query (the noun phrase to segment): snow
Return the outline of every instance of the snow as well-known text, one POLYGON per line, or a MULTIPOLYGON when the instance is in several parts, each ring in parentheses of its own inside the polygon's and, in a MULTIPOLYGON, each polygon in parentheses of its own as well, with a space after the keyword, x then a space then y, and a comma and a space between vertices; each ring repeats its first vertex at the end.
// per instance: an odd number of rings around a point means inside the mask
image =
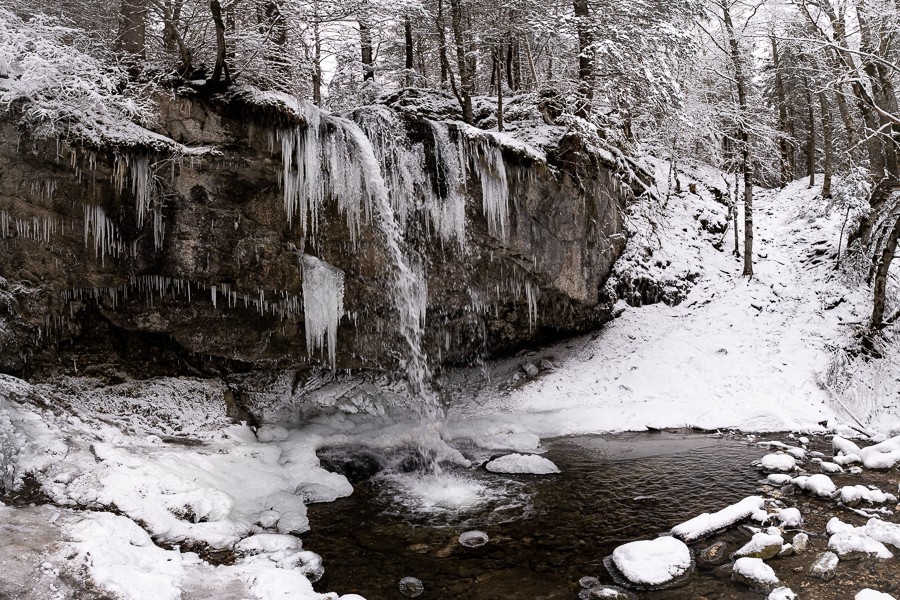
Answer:
POLYGON ((768 595, 767 600, 796 600, 797 596, 790 588, 784 587, 777 587, 768 595))
POLYGON ((638 585, 660 585, 682 575, 690 569, 692 564, 691 552, 687 545, 672 537, 665 536, 650 540, 642 540, 621 545, 614 550, 612 556, 613 562, 618 570, 631 582, 638 585))
MULTIPOLYGON (((834 279, 832 263, 806 264, 797 259, 819 249, 836 250, 843 216, 811 214, 809 207, 817 204, 817 188, 807 189, 806 182, 794 182, 781 191, 759 190, 755 203, 757 261, 754 279, 740 278, 740 266, 730 254, 713 248, 723 234, 697 233, 696 214, 719 207, 708 193, 672 195, 665 208, 641 203, 630 216, 637 231, 653 232, 630 238, 619 278, 628 275, 628 268, 665 286, 688 275, 696 282, 675 294, 684 298, 678 305, 660 304, 628 308, 594 336, 571 340, 542 350, 554 358, 555 370, 516 386, 498 386, 496 382, 508 381, 519 365, 507 360, 488 366, 490 382, 474 386, 469 372, 458 372, 459 387, 473 397, 471 402, 452 407, 451 415, 517 423, 540 436, 691 426, 708 429, 737 428, 746 431, 774 431, 823 432, 820 422, 836 423, 843 410, 835 404, 832 392, 822 382, 835 357, 831 348, 844 344, 852 332, 845 322, 859 320, 868 313, 870 300, 866 291, 834 279), (846 300, 830 310, 823 310, 823 298, 836 293, 846 300), (638 270, 647 244, 654 248, 648 272, 638 270)), ((667 164, 649 161, 664 182, 667 164)), ((870 427, 883 427, 876 420, 870 427)))
POLYGON ((859 457, 864 467, 872 469, 890 469, 900 461, 900 436, 896 436, 867 447, 861 448, 855 443, 840 436, 835 436, 832 441, 834 449, 848 457, 853 456, 859 457))
POLYGON ((830 536, 838 533, 853 531, 855 527, 842 521, 837 517, 832 517, 826 525, 826 531, 830 536))
POLYGON ((767 482, 773 485, 784 485, 789 483, 793 480, 792 476, 785 474, 777 473, 773 473, 768 475, 766 479, 767 482))
POLYGON ((895 600, 894 596, 888 594, 867 588, 862 590, 855 595, 855 600, 895 600))
POLYGON ((848 531, 841 531, 834 534, 829 538, 828 548, 842 557, 851 553, 862 553, 884 559, 892 558, 893 554, 885 545, 854 528, 854 530, 848 531))
POLYGON ((736 560, 733 566, 733 571, 740 574, 749 579, 767 585, 776 585, 780 582, 774 571, 774 570, 761 559, 744 557, 736 560))
POLYGON ((552 461, 538 455, 532 454, 526 455, 514 453, 490 461, 484 466, 488 471, 496 473, 515 474, 531 474, 542 475, 559 473, 560 471, 552 461))
POLYGON ((761 521, 768 518, 764 509, 765 503, 764 497, 752 496, 746 498, 715 513, 704 513, 672 528, 671 534, 687 542, 693 542, 705 536, 727 528, 747 518, 753 518, 761 521))
POLYGON ((833 496, 836 491, 836 487, 832 480, 827 475, 821 474, 816 474, 809 476, 801 476, 793 479, 792 483, 799 488, 819 496, 828 498, 833 496))
POLYGON ((784 527, 795 528, 801 526, 803 522, 803 518, 798 508, 789 508, 779 509, 776 515, 777 517, 784 527))
POLYGON ((882 543, 891 545, 900 550, 900 525, 884 521, 876 518, 872 518, 867 523, 864 529, 867 536, 882 543))
POLYGON ((796 461, 794 457, 788 454, 780 453, 768 454, 762 457, 760 464, 764 469, 774 471, 788 471, 793 470, 796 464, 796 461))
POLYGON ((897 497, 891 494, 888 494, 877 489, 871 489, 861 485, 843 486, 839 491, 841 501, 848 504, 853 504, 863 500, 875 504, 882 504, 886 502, 897 503, 897 497))

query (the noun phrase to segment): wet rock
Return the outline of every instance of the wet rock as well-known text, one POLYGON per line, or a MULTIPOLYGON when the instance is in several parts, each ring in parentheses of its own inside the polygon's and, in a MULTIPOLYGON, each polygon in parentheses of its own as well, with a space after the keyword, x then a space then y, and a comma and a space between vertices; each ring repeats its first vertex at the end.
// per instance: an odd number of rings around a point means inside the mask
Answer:
POLYGON ((804 553, 808 550, 809 544, 809 536, 805 533, 800 533, 796 534, 792 540, 791 544, 795 554, 800 554, 804 553))
POLYGON ((420 596, 424 591, 424 586, 420 579, 413 577, 403 577, 399 583, 399 589, 402 594, 407 597, 412 598, 420 596))
POLYGON ((586 590, 596 587, 600 585, 600 581, 597 577, 589 576, 585 576, 579 579, 579 583, 580 587, 586 590))
POLYGON ((724 541, 719 541, 701 550, 697 554, 697 563, 700 568, 712 568, 721 565, 728 559, 727 551, 727 545, 724 541))
POLYGON ((772 568, 759 558, 744 557, 736 560, 733 566, 733 576, 736 581, 754 589, 765 590, 769 590, 778 585, 779 580, 772 568))
POLYGON ((837 567, 839 562, 839 558, 834 552, 823 552, 818 555, 815 561, 811 566, 809 570, 810 575, 824 581, 829 581, 835 576, 837 567))
POLYGON ((347 455, 336 452, 330 453, 326 452, 319 455, 321 467, 326 470, 344 475, 350 483, 356 483, 367 480, 376 474, 382 469, 382 465, 374 455, 363 453, 356 453, 347 455))
POLYGON ((582 600, 638 600, 637 595, 621 587, 610 585, 598 585, 588 589, 582 590, 579 594, 579 599, 582 600))
POLYGON ((537 366, 530 362, 527 362, 522 365, 522 368, 528 378, 534 378, 539 374, 539 370, 537 366))
POLYGON ((793 548, 792 544, 788 543, 783 545, 781 549, 776 556, 780 557, 784 557, 791 556, 795 554, 794 548, 793 548))
POLYGON ((462 533, 459 537, 459 543, 465 547, 474 548, 481 547, 488 543, 489 539, 488 534, 482 531, 475 530, 462 533))

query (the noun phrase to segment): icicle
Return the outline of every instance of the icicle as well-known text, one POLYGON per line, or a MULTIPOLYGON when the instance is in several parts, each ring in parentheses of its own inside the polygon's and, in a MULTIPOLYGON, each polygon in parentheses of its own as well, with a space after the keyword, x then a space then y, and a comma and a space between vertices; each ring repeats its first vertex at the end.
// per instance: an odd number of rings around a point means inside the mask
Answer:
POLYGON ((437 172, 443 183, 446 191, 442 201, 437 199, 430 201, 429 206, 432 221, 441 238, 445 240, 455 239, 461 248, 465 248, 465 206, 466 202, 465 175, 465 157, 461 139, 455 145, 450 142, 447 124, 429 121, 434 139, 434 149, 437 172))
POLYGON ((338 323, 344 312, 343 302, 344 292, 344 275, 343 271, 315 257, 304 254, 301 259, 302 277, 303 304, 307 352, 310 357, 315 350, 324 350, 326 337, 330 363, 333 369, 336 365, 336 340, 338 323))
POLYGON ((210 288, 211 290, 211 297, 212 303, 214 308, 217 308, 217 287, 214 283, 210 288))
POLYGON ((508 212, 509 190, 505 166, 500 147, 489 143, 485 139, 469 139, 471 161, 481 179, 483 212, 487 221, 488 233, 493 237, 506 241, 508 236, 509 216, 508 212))

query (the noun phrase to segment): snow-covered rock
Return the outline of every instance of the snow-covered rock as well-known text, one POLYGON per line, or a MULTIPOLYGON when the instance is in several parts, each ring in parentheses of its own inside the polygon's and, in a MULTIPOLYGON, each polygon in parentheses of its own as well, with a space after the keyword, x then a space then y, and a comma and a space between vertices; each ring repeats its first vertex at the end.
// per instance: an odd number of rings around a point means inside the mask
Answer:
POLYGON ((779 554, 784 544, 782 536, 761 532, 753 535, 750 541, 733 553, 733 558, 742 558, 746 557, 767 560, 774 557, 779 554))
POLYGON ((835 576, 839 561, 839 557, 831 551, 819 554, 809 570, 809 575, 825 581, 831 580, 835 576))
POLYGON ((725 529, 747 518, 752 518, 764 522, 768 517, 764 509, 765 499, 759 496, 750 496, 715 513, 704 513, 672 528, 671 534, 687 542, 692 542, 711 534, 725 529))
POLYGON ((789 454, 781 453, 774 453, 763 456, 760 462, 761 468, 768 470, 785 472, 793 470, 796 465, 796 459, 789 454))
POLYGON ((665 536, 650 540, 644 540, 627 543, 616 548, 612 554, 612 563, 622 576, 636 586, 654 588, 668 584, 684 576, 692 570, 693 563, 690 548, 683 542, 673 537, 665 536))
POLYGON ((895 597, 889 594, 866 588, 856 594, 854 600, 896 600, 895 597))
POLYGON ((799 509, 792 507, 789 508, 779 509, 776 516, 783 526, 793 528, 798 527, 802 524, 803 519, 799 509))
POLYGON ((888 559, 893 557, 893 553, 882 543, 866 535, 864 528, 860 528, 850 531, 842 531, 834 534, 829 538, 828 548, 836 553, 840 558, 857 557, 861 555, 872 556, 883 559, 888 559))
POLYGON ((533 474, 538 475, 555 474, 560 472, 557 466, 551 461, 539 455, 533 454, 522 454, 514 453, 492 460, 484 466, 489 472, 508 474, 533 474))
POLYGON ((743 557, 736 560, 733 566, 734 579, 751 587, 767 589, 779 585, 779 580, 773 569, 760 558, 743 557))
POLYGON ((768 595, 767 600, 797 600, 797 596, 790 588, 784 587, 777 587, 768 595))
POLYGON ((822 474, 817 474, 809 476, 800 476, 793 479, 792 483, 799 488, 821 497, 828 498, 832 497, 836 491, 836 486, 829 476, 822 474))

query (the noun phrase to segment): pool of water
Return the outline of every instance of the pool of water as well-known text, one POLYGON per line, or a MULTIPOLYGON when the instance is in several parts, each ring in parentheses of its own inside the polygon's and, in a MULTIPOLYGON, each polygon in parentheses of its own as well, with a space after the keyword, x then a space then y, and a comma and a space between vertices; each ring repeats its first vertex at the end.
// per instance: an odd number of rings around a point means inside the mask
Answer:
MULTIPOLYGON (((327 572, 317 588, 357 593, 371 600, 402 598, 397 585, 404 576, 417 576, 425 585, 424 598, 487 600, 578 598, 580 577, 593 575, 606 583, 613 583, 601 562, 621 543, 653 537, 702 512, 716 510, 758 492, 760 473, 750 465, 766 452, 758 446, 734 438, 688 433, 662 433, 558 438, 544 441, 545 453, 563 472, 551 476, 499 475, 480 468, 452 471, 448 480, 429 480, 416 473, 405 473, 391 469, 357 482, 352 497, 308 507, 312 531, 304 536, 306 547, 322 554, 327 572), (491 540, 480 548, 467 548, 458 543, 459 534, 472 528, 486 531, 491 540)), ((655 598, 759 598, 759 594, 700 570, 686 588, 652 593, 655 598)), ((736 530, 716 539, 733 539, 733 550, 748 536, 736 530)))

